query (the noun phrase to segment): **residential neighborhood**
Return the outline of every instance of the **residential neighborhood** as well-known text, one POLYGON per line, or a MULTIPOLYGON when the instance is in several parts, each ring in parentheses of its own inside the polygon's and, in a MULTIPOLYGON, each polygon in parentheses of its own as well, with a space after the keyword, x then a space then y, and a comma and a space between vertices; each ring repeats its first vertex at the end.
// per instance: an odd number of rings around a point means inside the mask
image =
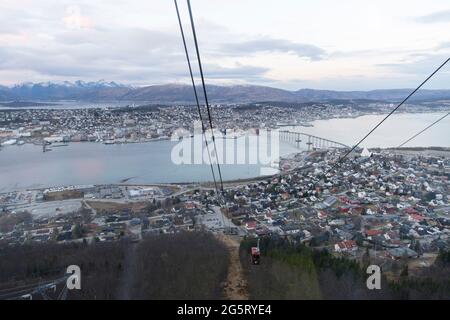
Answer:
POLYGON ((449 184, 450 162, 448 157, 389 150, 362 150, 353 153, 348 161, 329 171, 342 152, 338 150, 319 150, 311 152, 305 152, 283 159, 280 164, 284 169, 281 173, 268 178, 260 178, 248 183, 227 183, 223 193, 224 203, 219 203, 213 188, 205 184, 146 186, 118 185, 105 185, 73 186, 5 193, 0 195, 1 221, 0 240, 2 244, 19 245, 30 242, 113 241, 126 238, 137 241, 147 234, 175 233, 181 231, 205 230, 233 233, 247 238, 284 237, 295 243, 303 243, 319 250, 325 249, 337 256, 358 260, 368 258, 383 263, 403 259, 424 259, 424 266, 441 250, 450 250, 450 201, 449 184))

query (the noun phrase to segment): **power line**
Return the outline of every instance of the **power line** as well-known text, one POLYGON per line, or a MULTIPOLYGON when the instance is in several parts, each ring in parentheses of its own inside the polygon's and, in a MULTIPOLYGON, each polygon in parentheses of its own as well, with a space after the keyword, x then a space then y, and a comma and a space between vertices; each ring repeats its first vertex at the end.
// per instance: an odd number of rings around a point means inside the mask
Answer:
POLYGON ((445 118, 449 115, 450 115, 450 112, 449 112, 425 128, 408 139, 397 147, 398 148, 399 148, 406 144, 410 141, 412 140, 430 128, 445 118))
POLYGON ((400 107, 413 95, 430 79, 446 64, 450 61, 450 58, 446 60, 431 74, 415 89, 399 104, 385 117, 373 128, 355 145, 341 157, 338 160, 327 172, 328 173, 336 167, 352 152, 371 134, 386 120, 400 107))
POLYGON ((223 182, 218 156, 213 127, 212 120, 208 98, 206 88, 200 54, 199 49, 193 17, 192 11, 190 3, 190 0, 187 0, 188 7, 191 24, 194 41, 197 57, 202 84, 203 90, 207 111, 209 123, 211 131, 212 139, 217 162, 217 166, 220 180, 221 190, 223 193, 223 182))

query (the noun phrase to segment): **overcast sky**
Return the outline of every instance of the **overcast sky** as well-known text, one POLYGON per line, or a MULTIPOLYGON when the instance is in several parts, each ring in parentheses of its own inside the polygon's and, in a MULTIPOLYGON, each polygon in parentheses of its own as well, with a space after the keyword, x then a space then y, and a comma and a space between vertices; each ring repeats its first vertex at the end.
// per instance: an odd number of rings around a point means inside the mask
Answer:
MULTIPOLYGON (((321 89, 358 90, 413 87, 417 85, 450 55, 450 0, 379 0, 375 1, 349 0, 220 0, 191 0, 207 83, 224 84, 251 84, 268 85, 288 89, 313 88, 321 89)), ((77 80, 93 81, 101 79, 135 85, 144 85, 187 82, 188 70, 185 60, 173 0, 76 0, 0 0, 0 84, 9 85, 21 82, 77 80)), ((450 64, 428 84, 427 88, 450 89, 450 64)), ((186 1, 178 0, 186 31, 189 31, 186 1)))

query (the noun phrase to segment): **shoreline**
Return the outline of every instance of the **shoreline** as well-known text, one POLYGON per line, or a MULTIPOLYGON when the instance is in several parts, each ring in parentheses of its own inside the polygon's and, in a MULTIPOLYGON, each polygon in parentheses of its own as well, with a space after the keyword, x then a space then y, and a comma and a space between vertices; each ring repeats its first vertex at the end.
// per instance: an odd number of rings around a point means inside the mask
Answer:
MULTIPOLYGON (((171 187, 180 186, 185 187, 192 186, 193 189, 198 188, 213 188, 213 181, 195 181, 173 182, 168 182, 164 183, 160 182, 148 183, 128 183, 125 181, 129 181, 136 177, 127 177, 116 183, 97 183, 82 185, 74 185, 70 184, 40 187, 31 187, 33 186, 4 191, 0 191, 0 194, 4 194, 16 192, 35 191, 39 191, 43 192, 47 189, 64 188, 79 187, 79 189, 88 186, 100 187, 101 186, 114 186, 137 187, 171 187)), ((450 147, 444 147, 433 146, 429 147, 419 147, 389 148, 370 148, 376 152, 389 151, 406 155, 413 154, 411 155, 417 154, 417 152, 423 153, 428 156, 446 156, 450 157, 450 147)), ((270 175, 264 175, 240 179, 224 180, 223 182, 225 187, 233 187, 237 184, 246 184, 277 177, 286 173, 280 170, 278 172, 270 175)), ((294 154, 302 153, 301 152, 288 154, 284 157, 294 154)))
MULTIPOLYGON (((281 130, 288 127, 314 127, 313 122, 320 121, 336 120, 355 119, 366 116, 380 116, 387 115, 387 112, 380 113, 376 112, 374 113, 370 112, 362 112, 361 114, 353 115, 346 115, 342 117, 338 117, 334 116, 330 117, 325 117, 296 124, 288 124, 278 125, 273 129, 277 130, 281 130)), ((171 137, 165 136, 156 138, 152 138, 138 141, 124 141, 108 143, 107 144, 108 140, 84 141, 77 141, 57 142, 65 144, 62 146, 67 146, 73 143, 98 143, 106 145, 118 145, 136 143, 143 143, 172 140, 171 137)), ((396 112, 396 115, 421 114, 438 114, 448 112, 450 112, 450 108, 445 110, 433 110, 407 111, 405 110, 396 112)), ((42 140, 36 141, 37 140, 30 141, 22 140, 19 138, 10 138, 16 140, 15 144, 7 145, 0 145, 0 151, 3 147, 14 146, 20 146, 28 144, 32 144, 38 146, 43 146, 42 140), (19 144, 18 143, 19 141, 24 142, 19 144)), ((51 148, 52 144, 51 143, 46 145, 51 148)))

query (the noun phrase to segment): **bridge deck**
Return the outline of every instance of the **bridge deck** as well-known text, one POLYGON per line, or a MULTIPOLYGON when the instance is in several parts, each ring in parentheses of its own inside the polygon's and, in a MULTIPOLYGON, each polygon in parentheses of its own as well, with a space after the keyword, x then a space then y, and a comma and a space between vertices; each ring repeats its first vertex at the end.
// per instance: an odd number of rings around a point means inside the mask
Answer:
POLYGON ((298 142, 300 136, 306 136, 308 139, 308 143, 306 144, 310 144, 314 145, 315 144, 319 145, 328 144, 330 148, 331 147, 333 146, 345 148, 349 148, 351 147, 343 143, 325 138, 320 137, 313 135, 301 132, 296 132, 284 130, 282 130, 281 132, 280 130, 280 135, 281 139, 290 141, 294 142, 298 142))

